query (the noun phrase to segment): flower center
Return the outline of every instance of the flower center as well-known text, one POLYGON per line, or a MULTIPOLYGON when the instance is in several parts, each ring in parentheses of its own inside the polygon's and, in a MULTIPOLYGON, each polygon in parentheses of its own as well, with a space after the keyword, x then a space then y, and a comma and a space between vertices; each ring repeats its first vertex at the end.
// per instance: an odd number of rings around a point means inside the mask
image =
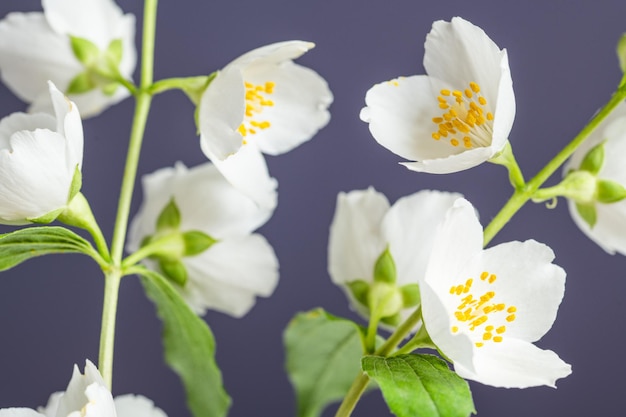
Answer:
POLYGON ((438 98, 439 108, 445 111, 439 117, 435 117, 431 120, 437 127, 431 136, 435 140, 441 140, 442 137, 448 139, 450 144, 456 148, 462 143, 465 148, 481 147, 488 146, 491 142, 493 113, 489 111, 486 98, 480 94, 480 86, 475 82, 470 82, 465 91, 442 89, 438 98))
POLYGON ((263 130, 270 127, 270 122, 259 117, 265 107, 269 107, 274 106, 274 102, 268 98, 273 94, 275 86, 274 82, 268 81, 263 84, 254 84, 249 82, 245 82, 245 113, 244 120, 238 129, 243 138, 243 144, 247 143, 245 136, 256 134, 258 130, 263 130))
MULTIPOLYGON (((466 328, 471 332, 482 332, 482 335, 477 337, 479 341, 475 342, 475 346, 480 348, 487 342, 499 343, 503 341, 503 337, 506 330, 506 324, 515 321, 517 308, 514 306, 496 302, 496 292, 492 290, 488 290, 478 296, 478 292, 472 292, 473 278, 468 278, 464 284, 457 285, 450 287, 450 294, 458 296, 461 302, 457 307, 454 316, 457 321, 451 328, 452 333, 457 333, 460 325, 466 328)), ((497 278, 495 274, 483 271, 480 276, 480 280, 489 286, 494 284, 497 278)))

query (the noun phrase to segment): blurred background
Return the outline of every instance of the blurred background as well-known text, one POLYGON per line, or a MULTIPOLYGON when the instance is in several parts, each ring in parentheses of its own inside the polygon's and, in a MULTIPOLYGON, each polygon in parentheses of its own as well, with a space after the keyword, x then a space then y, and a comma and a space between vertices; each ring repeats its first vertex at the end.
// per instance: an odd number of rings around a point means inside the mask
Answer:
MULTIPOLYGON (((272 219, 260 230, 273 246, 281 263, 281 282, 271 299, 259 299, 253 310, 242 320, 211 312, 205 318, 217 337, 217 358, 233 401, 230 416, 295 416, 295 399, 284 369, 282 330, 295 313, 320 306, 337 315, 355 318, 340 290, 331 284, 327 271, 327 240, 337 192, 374 186, 392 201, 424 188, 462 192, 478 208, 484 225, 495 215, 511 193, 504 168, 489 164, 464 172, 442 176, 414 173, 397 164, 400 158, 378 145, 358 117, 366 92, 373 84, 402 75, 422 74, 423 42, 434 20, 461 16, 483 28, 500 47, 507 47, 516 97, 517 113, 510 139, 525 176, 530 178, 579 131, 594 112, 609 99, 621 76, 615 53, 615 44, 626 28, 626 3, 622 0, 587 1, 567 0, 508 2, 497 0, 460 1, 378 0, 304 1, 298 0, 217 0, 209 1, 161 1, 158 14, 155 78, 209 74, 248 50, 277 41, 295 39, 314 41, 318 46, 298 61, 325 76, 335 96, 330 124, 306 144, 285 155, 268 158, 270 173, 279 180, 279 205, 272 219)), ((542 204, 525 206, 492 243, 533 238, 554 248, 557 263, 568 272, 565 297, 553 328, 537 345, 555 351, 574 368, 571 376, 557 382, 558 388, 498 389, 471 383, 477 409, 481 417, 619 415, 623 413, 624 365, 619 359, 624 353, 626 258, 607 255, 580 232, 571 220, 564 200, 551 210, 542 204)), ((97 361, 103 280, 97 265, 79 254, 38 258, 0 275, 0 407, 45 405, 51 392, 65 389, 75 362, 82 368, 86 358, 97 361)), ((161 326, 136 277, 126 277, 121 284, 114 371, 114 394, 135 393, 148 396, 171 417, 189 416, 178 377, 164 365, 160 337, 161 326)), ((106 235, 110 239, 134 102, 129 99, 86 122, 83 188, 106 235)), ((193 122, 193 106, 182 93, 169 92, 156 97, 150 116, 139 171, 142 175, 180 160, 189 166, 204 162, 193 122)), ((390 416, 378 391, 365 395, 354 416, 390 416)), ((0 17, 12 11, 41 11, 39 0, 1 0, 0 17)), ((0 116, 26 108, 3 84, 0 88, 0 116)), ((142 0, 117 0, 122 8, 142 21, 142 0)), ((141 190, 138 186, 132 212, 140 206, 141 190)))

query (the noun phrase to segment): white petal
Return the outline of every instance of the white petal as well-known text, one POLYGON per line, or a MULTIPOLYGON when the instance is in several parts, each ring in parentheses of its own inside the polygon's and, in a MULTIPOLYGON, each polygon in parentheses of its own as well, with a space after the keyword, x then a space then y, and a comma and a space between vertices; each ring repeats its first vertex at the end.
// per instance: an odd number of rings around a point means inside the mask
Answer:
POLYGON ((445 158, 429 159, 418 162, 406 162, 400 163, 409 169, 414 171, 441 174, 451 173, 460 171, 474 167, 486 161, 494 155, 495 153, 491 147, 481 147, 479 148, 471 149, 455 155, 451 155, 445 158))
POLYGON ((104 386, 97 383, 92 383, 85 391, 88 401, 81 408, 77 409, 72 413, 67 416, 69 417, 116 417, 116 411, 114 401, 108 389, 104 386))
POLYGON ((32 409, 26 408, 5 408, 0 410, 0 417, 45 417, 45 416, 32 409))
POLYGON ((42 113, 36 114, 29 114, 17 112, 5 117, 0 120, 0 149, 10 149, 10 138, 15 132, 23 130, 29 131, 33 131, 37 129, 45 129, 51 131, 55 131, 57 127, 55 118, 51 115, 42 113))
POLYGON ((113 0, 92 0, 88 2, 81 0, 42 0, 42 4, 46 18, 52 28, 58 33, 65 34, 90 40, 102 50, 106 49, 110 41, 119 37, 121 20, 123 15, 121 10, 113 0))
POLYGON ((64 392, 54 392, 49 398, 47 405, 44 407, 38 407, 37 411, 43 414, 47 417, 56 417, 57 413, 58 405, 60 400, 64 394, 64 392))
POLYGON ((42 13, 11 13, 0 22, 0 71, 2 75, 2 79, 13 92, 24 101, 31 102, 40 97, 45 101, 49 99, 47 81, 52 80, 61 90, 65 90, 71 81, 82 69, 81 65, 74 56, 67 37, 58 34, 52 30, 46 21, 42 13))
POLYGON ((400 199, 392 206, 385 216, 381 226, 383 238, 388 244, 396 265, 398 285, 417 283, 423 280, 427 264, 438 227, 445 217, 447 211, 460 196, 460 194, 425 190, 400 199))
POLYGON ((97 368, 87 359, 85 367, 85 373, 83 376, 76 365, 74 367, 72 377, 63 395, 58 399, 57 416, 68 416, 74 411, 79 411, 88 403, 90 399, 99 399, 99 405, 106 407, 107 401, 110 401, 112 407, 113 401, 111 395, 106 388, 106 386, 97 368), (100 388, 104 389, 104 394, 100 388), (95 387, 89 390, 91 386, 95 387))
POLYGON ((284 41, 267 45, 257 48, 242 55, 231 62, 225 68, 237 67, 242 68, 250 65, 258 61, 262 61, 271 64, 278 64, 285 61, 296 59, 314 47, 314 43, 303 41, 284 41))
POLYGON ((246 237, 226 239, 215 244, 208 250, 197 256, 184 258, 184 263, 188 270, 189 280, 182 292, 185 297, 195 311, 202 313, 208 308, 218 310, 236 317, 240 317, 247 313, 254 303, 255 296, 268 296, 272 294, 278 282, 278 262, 272 248, 262 236, 255 234, 246 237))
POLYGON ((81 117, 76 104, 72 102, 59 91, 51 81, 49 81, 49 88, 51 100, 57 121, 57 127, 56 131, 65 137, 67 142, 67 148, 66 157, 68 170, 72 171, 76 166, 81 167, 83 154, 83 133, 81 117))
POLYGON ((138 395, 127 394, 127 395, 116 396, 114 400, 117 417, 167 417, 163 411, 154 405, 154 402, 145 397, 138 395))
POLYGON ((474 380, 491 386, 511 388, 524 388, 543 385, 554 387, 557 379, 568 376, 571 372, 571 366, 563 361, 553 351, 540 349, 532 344, 514 339, 509 339, 497 345, 489 344, 475 350, 473 362, 474 371, 469 370, 461 364, 455 363, 455 370, 461 377, 474 380))
POLYGON ((245 94, 244 83, 241 72, 237 67, 220 71, 208 88, 204 92, 199 105, 199 127, 201 134, 201 146, 207 157, 219 160, 223 160, 235 153, 242 147, 243 139, 241 135, 237 130, 243 121, 245 106, 245 94))
POLYGON ((245 81, 258 85, 265 85, 267 81, 275 82, 273 94, 267 96, 275 104, 264 108, 254 119, 260 122, 265 120, 271 124, 268 129, 256 129, 256 134, 247 136, 246 140, 256 142, 263 153, 274 155, 282 154, 298 146, 309 139, 330 120, 330 114, 327 109, 332 101, 332 95, 325 80, 312 70, 289 61, 284 62, 278 65, 260 60, 256 65, 249 66, 243 73, 245 81))
POLYGON ((370 187, 369 189, 347 193, 339 193, 333 220, 331 224, 328 251, 328 263, 329 273, 334 283, 341 284, 353 281, 358 279, 371 282, 373 278, 374 264, 385 248, 387 243, 383 239, 380 233, 381 223, 385 214, 389 208, 389 203, 384 195, 370 187))
POLYGON ((211 151, 204 146, 206 142, 202 141, 201 146, 205 154, 214 164, 221 173, 234 187, 257 203, 261 207, 268 210, 272 210, 276 207, 277 201, 277 182, 274 178, 270 177, 264 157, 257 147, 253 144, 249 144, 240 148, 236 153, 223 160, 221 160, 210 152, 211 151))

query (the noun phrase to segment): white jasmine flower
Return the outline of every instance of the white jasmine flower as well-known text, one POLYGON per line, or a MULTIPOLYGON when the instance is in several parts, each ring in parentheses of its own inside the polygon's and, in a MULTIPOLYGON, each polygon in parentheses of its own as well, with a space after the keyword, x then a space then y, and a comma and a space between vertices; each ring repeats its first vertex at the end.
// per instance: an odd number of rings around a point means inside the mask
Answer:
MULTIPOLYGON (((208 163, 189 169, 179 163, 173 168, 165 168, 143 177, 144 201, 130 228, 129 249, 136 252, 145 238, 157 235, 156 221, 168 203, 173 200, 180 213, 180 223, 177 227, 181 232, 198 231, 217 241, 207 249, 192 256, 184 256, 180 259, 188 275, 183 286, 177 286, 182 295, 197 313, 202 314, 208 309, 214 309, 240 318, 251 309, 257 296, 270 296, 278 282, 278 263, 271 245, 260 235, 251 233, 269 219, 273 210, 258 206, 254 201, 229 184, 212 164, 208 163)), ((155 267, 154 262, 148 262, 149 267, 155 267)))
MULTIPOLYGON (((328 252, 329 272, 333 282, 345 289, 352 306, 366 317, 370 314, 368 305, 371 292, 381 291, 380 284, 376 284, 375 267, 380 256, 388 249, 395 266, 396 283, 385 282, 399 291, 398 295, 406 297, 406 290, 416 289, 425 272, 437 226, 447 211, 460 194, 432 191, 421 191, 399 199, 392 207, 382 193, 370 189, 338 194, 335 214, 331 225, 328 252), (370 294, 363 293, 367 288, 370 294)), ((389 311, 389 316, 383 322, 392 325, 415 310, 416 305, 404 299, 400 311, 389 311), (394 313, 401 313, 394 318, 394 313)))
MULTIPOLYGON (((603 143, 603 158, 593 175, 602 181, 611 181, 626 188, 626 170, 623 157, 626 153, 626 103, 621 103, 611 114, 574 153, 564 168, 564 176, 572 170, 582 169, 581 165, 587 153, 597 146, 603 143)), ((626 256, 626 200, 622 199, 612 202, 591 202, 586 208, 593 211, 594 222, 590 222, 581 216, 580 207, 575 200, 569 198, 568 202, 571 215, 578 227, 591 239, 609 254, 619 253, 626 256)))
MULTIPOLYGON (((125 15, 113 0, 42 0, 43 12, 20 13, 16 12, 8 14, 0 23, 0 75, 3 81, 18 97, 31 104, 29 111, 48 111, 46 80, 52 80, 65 94, 76 77, 88 70, 73 52, 71 38, 83 39, 96 46, 102 54, 109 51, 114 41, 121 41, 121 52, 117 69, 122 77, 130 80, 136 64, 136 53, 134 43, 135 17, 129 13, 125 15)), ((107 107, 120 101, 130 94, 124 87, 106 91, 101 88, 93 88, 78 94, 69 94, 71 99, 79 105, 84 117, 97 115, 107 107)))
POLYGON ((401 163, 411 170, 432 173, 449 173, 468 169, 488 160, 503 150, 514 119, 515 103, 506 49, 501 50, 480 28, 456 16, 451 22, 439 21, 434 23, 425 43, 424 65, 427 75, 402 77, 375 85, 366 93, 366 106, 361 112, 361 119, 369 124, 370 132, 380 144, 400 156, 413 162, 401 163))
POLYGON ((15 113, 0 120, 0 223, 17 225, 29 223, 31 221, 50 222, 63 211, 70 199, 78 190, 73 190, 73 183, 80 174, 83 154, 83 138, 82 123, 77 106, 69 100, 50 82, 48 95, 54 109, 55 116, 42 113, 36 114, 15 113))
POLYGON ((199 120, 202 150, 216 165, 231 183, 261 204, 267 206, 275 205, 275 180, 269 177, 262 153, 277 155, 287 152, 308 140, 320 129, 328 123, 330 116, 327 110, 333 98, 325 80, 312 70, 296 64, 292 61, 313 47, 314 43, 299 41, 287 41, 265 46, 251 51, 234 60, 221 70, 203 94, 199 107, 199 120))
POLYGON ((554 352, 536 347, 533 343, 538 340, 551 328, 564 293, 565 271, 553 263, 554 255, 550 248, 533 240, 505 243, 488 249, 482 250, 483 232, 473 207, 465 199, 459 199, 449 211, 437 234, 421 288, 423 321, 432 340, 441 352, 454 363, 455 370, 460 376, 493 386, 522 388, 541 385, 554 386, 556 380, 571 374, 571 367, 560 359, 554 352))

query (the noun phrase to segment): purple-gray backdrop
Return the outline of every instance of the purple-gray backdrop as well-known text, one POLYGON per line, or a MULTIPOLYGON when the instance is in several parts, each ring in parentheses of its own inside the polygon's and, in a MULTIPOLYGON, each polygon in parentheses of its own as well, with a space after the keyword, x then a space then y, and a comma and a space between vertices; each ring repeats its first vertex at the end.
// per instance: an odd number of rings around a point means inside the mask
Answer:
MULTIPOLYGON (((291 0, 209 0, 203 1, 161 1, 157 29, 156 78, 198 75, 216 70, 243 52, 271 42, 292 39, 314 40, 318 46, 298 62, 312 67, 327 79, 335 95, 330 124, 312 141, 283 156, 268 159, 271 172, 279 181, 279 206, 270 222, 261 230, 274 247, 281 263, 281 282, 272 298, 260 300, 247 317, 238 320, 213 312, 206 316, 218 340, 217 357, 234 402, 231 416, 294 416, 294 398, 283 367, 281 332, 294 313, 320 305, 338 315, 353 317, 340 290, 331 285, 326 268, 326 245, 337 192, 374 186, 393 200, 422 188, 433 188, 463 192, 478 208, 485 223, 494 215, 510 193, 504 169, 487 163, 470 171, 444 176, 412 173, 397 164, 399 158, 377 145, 358 116, 366 90, 373 84, 400 75, 422 73, 423 42, 433 20, 462 16, 483 28, 499 46, 508 48, 518 110, 510 138, 525 175, 531 176, 579 130, 598 107, 608 99, 620 76, 613 46, 626 27, 626 3, 622 0, 588 1, 576 0, 505 2, 498 0, 459 1, 373 0, 303 1, 291 0)), ((558 382, 558 389, 505 390, 471 383, 478 411, 482 417, 618 415, 623 412, 624 368, 622 361, 626 312, 624 302, 626 258, 618 255, 612 258, 584 237, 571 220, 564 201, 551 211, 540 205, 526 206, 493 242, 533 238, 548 244, 556 251, 556 262, 568 271, 566 293, 555 326, 538 344, 553 350, 573 366, 573 375, 558 382)), ((51 392, 65 388, 73 364, 97 359, 102 282, 98 268, 85 257, 69 255, 34 259, 0 276, 0 407, 44 405, 51 392)), ((114 393, 141 393, 152 399, 172 417, 189 415, 178 378, 163 364, 159 324, 135 277, 128 277, 121 286, 114 381, 114 393)), ((112 227, 133 106, 130 99, 85 123, 84 193, 89 199, 108 238, 112 227)), ((188 166, 203 162, 193 122, 193 107, 181 93, 170 92, 155 99, 139 170, 143 174, 182 159, 188 166)), ((355 413, 360 416, 390 415, 377 392, 367 395, 355 413)), ((38 0, 1 0, 0 17, 11 11, 41 10, 38 0)), ((0 85, 0 116, 24 109, 24 105, 0 85)), ((122 8, 141 19, 141 0, 118 0, 122 8)))

